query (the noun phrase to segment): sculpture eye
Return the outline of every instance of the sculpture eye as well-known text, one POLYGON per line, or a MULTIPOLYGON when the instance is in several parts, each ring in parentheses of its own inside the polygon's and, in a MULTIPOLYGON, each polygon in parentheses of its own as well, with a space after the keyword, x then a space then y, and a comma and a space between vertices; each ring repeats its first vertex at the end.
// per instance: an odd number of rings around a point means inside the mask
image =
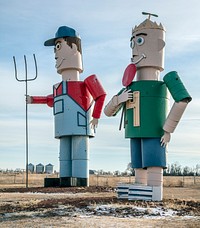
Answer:
POLYGON ((138 45, 142 45, 144 42, 145 41, 143 37, 138 37, 136 41, 136 42, 138 45))
POLYGON ((133 49, 135 45, 135 41, 132 39, 130 42, 130 47, 133 49))
POLYGON ((61 48, 61 42, 57 42, 55 46, 56 51, 57 50, 60 50, 61 48))

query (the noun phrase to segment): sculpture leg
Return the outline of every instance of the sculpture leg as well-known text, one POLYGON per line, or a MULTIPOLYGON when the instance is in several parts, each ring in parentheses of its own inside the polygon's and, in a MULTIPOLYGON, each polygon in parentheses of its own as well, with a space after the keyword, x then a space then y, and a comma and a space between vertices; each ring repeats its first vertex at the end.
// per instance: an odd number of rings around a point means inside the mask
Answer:
POLYGON ((72 149, 71 142, 71 136, 67 136, 65 137, 61 137, 60 140, 60 154, 59 158, 60 164, 60 185, 63 186, 71 186, 72 168, 71 147, 72 149))
POLYGON ((162 200, 163 194, 163 170, 166 166, 166 148, 162 147, 160 143, 160 138, 150 138, 148 139, 144 139, 143 148, 143 156, 144 166, 147 167, 147 185, 152 187, 152 200, 157 201, 158 201, 162 200))
POLYGON ((76 178, 76 186, 89 186, 89 137, 87 136, 72 136, 72 177, 76 178))
POLYGON ((147 170, 147 182, 148 186, 152 186, 153 187, 153 191, 152 200, 158 201, 162 200, 163 196, 163 168, 161 167, 149 167, 147 170))
POLYGON ((161 147, 160 142, 160 138, 139 138, 135 139, 131 139, 131 158, 132 166, 136 171, 136 184, 128 186, 120 186, 118 192, 118 198, 128 197, 129 200, 149 200, 158 201, 162 200, 163 186, 163 170, 166 166, 166 153, 165 148, 161 147), (147 170, 143 169, 147 167, 147 170))
POLYGON ((140 184, 147 185, 147 170, 145 169, 141 169, 137 168, 139 169, 135 169, 135 182, 136 184, 140 184))
POLYGON ((130 142, 131 144, 131 160, 132 168, 135 168, 135 183, 138 184, 142 184, 146 185, 147 183, 147 170, 145 169, 143 169, 142 158, 142 142, 141 138, 132 138, 130 142))

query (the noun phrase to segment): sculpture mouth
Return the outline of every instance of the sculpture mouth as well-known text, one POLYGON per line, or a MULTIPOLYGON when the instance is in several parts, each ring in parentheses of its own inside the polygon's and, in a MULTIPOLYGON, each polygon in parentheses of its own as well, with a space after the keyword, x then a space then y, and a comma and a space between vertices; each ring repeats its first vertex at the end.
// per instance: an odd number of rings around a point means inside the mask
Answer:
POLYGON ((56 59, 56 63, 55 67, 58 68, 60 67, 65 59, 61 59, 60 62, 58 58, 56 59))
POLYGON ((135 64, 139 63, 142 59, 146 58, 145 54, 143 54, 136 60, 134 60, 134 56, 135 57, 134 55, 131 59, 131 61, 134 65, 135 64))

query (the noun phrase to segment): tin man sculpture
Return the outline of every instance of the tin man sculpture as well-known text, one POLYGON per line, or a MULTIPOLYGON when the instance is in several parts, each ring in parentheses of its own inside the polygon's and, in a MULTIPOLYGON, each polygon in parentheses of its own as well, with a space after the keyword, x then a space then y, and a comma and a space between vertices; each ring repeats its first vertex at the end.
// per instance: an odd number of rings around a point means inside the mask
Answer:
POLYGON ((132 168, 135 168, 135 184, 129 185, 126 184, 118 186, 118 197, 123 198, 160 201, 163 197, 163 169, 166 168, 166 149, 167 145, 170 140, 170 136, 174 131, 187 105, 191 100, 191 96, 189 95, 176 71, 170 72, 164 76, 163 81, 160 80, 160 72, 164 70, 164 58, 165 36, 165 30, 162 25, 150 20, 151 16, 158 16, 147 13, 142 13, 149 15, 148 19, 143 22, 132 30, 132 35, 130 41, 132 52, 131 64, 126 69, 122 81, 124 88, 116 95, 112 99, 105 107, 104 111, 107 116, 115 116, 120 109, 123 108, 123 118, 126 138, 130 138, 131 158, 132 168), (175 101, 169 113, 168 114, 169 96, 169 91, 175 101), (133 80, 137 72, 136 80, 133 80))
POLYGON ((62 75, 62 82, 59 83, 53 86, 53 94, 48 96, 27 96, 27 102, 33 104, 46 104, 53 108, 53 111, 55 119, 55 138, 60 139, 60 153, 59 157, 60 163, 60 173, 59 186, 89 186, 89 138, 94 137, 95 129, 97 126, 101 113, 106 94, 101 84, 95 75, 88 76, 84 81, 80 81, 79 74, 83 72, 82 60, 81 39, 78 33, 72 28, 65 26, 60 26, 57 31, 54 38, 48 40, 43 44, 46 46, 54 46, 54 50, 55 54, 57 73, 62 75))

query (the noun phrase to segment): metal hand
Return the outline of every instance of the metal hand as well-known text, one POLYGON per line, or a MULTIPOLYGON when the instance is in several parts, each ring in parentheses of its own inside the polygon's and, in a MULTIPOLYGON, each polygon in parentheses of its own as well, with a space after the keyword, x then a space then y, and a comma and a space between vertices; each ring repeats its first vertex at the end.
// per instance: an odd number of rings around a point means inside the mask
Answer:
POLYGON ((25 97, 26 104, 31 104, 32 102, 32 97, 28 95, 25 95, 26 99, 25 97))
POLYGON ((129 100, 133 99, 133 92, 132 94, 131 90, 125 90, 119 95, 118 96, 118 104, 120 104, 129 100))
POLYGON ((170 133, 165 131, 163 136, 161 138, 160 143, 161 141, 161 146, 164 147, 166 147, 170 140, 171 136, 171 134, 170 133))
POLYGON ((96 127, 97 129, 98 123, 98 119, 97 118, 93 118, 90 122, 92 130, 93 128, 95 132, 96 127))

